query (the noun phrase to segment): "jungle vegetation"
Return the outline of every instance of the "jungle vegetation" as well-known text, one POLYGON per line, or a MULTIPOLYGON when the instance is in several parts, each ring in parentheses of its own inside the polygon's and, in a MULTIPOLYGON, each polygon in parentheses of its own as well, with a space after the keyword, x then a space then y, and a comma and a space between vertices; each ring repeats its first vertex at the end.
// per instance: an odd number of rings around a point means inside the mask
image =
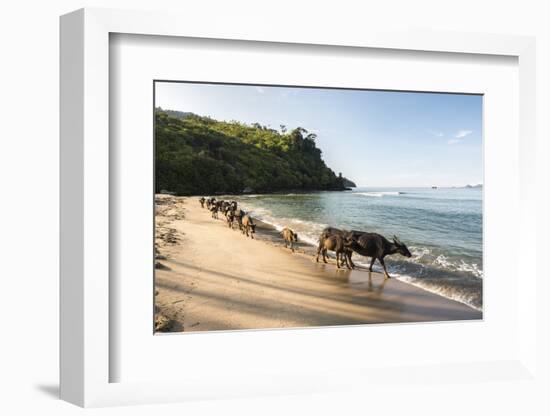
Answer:
POLYGON ((283 125, 277 130, 256 123, 249 125, 236 121, 226 122, 186 112, 180 112, 155 108, 155 149, 156 193, 165 190, 180 195, 193 195, 248 192, 265 193, 288 191, 341 190, 355 185, 341 175, 337 175, 323 162, 321 150, 316 147, 316 135, 300 127, 288 131, 283 125))

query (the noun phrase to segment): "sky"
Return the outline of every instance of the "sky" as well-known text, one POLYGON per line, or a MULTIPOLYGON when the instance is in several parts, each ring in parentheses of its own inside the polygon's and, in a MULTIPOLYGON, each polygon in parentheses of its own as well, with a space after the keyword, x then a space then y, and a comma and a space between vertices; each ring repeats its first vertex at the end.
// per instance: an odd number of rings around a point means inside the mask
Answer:
POLYGON ((331 89, 243 85, 199 84, 175 82, 155 82, 155 106, 165 109, 183 111, 227 121, 235 120, 249 124, 256 123, 280 130, 280 125, 285 125, 289 131, 299 126, 317 134, 316 144, 322 151, 322 158, 332 170, 354 181, 358 186, 385 187, 458 186, 483 183, 482 150, 482 96, 478 95, 331 89))

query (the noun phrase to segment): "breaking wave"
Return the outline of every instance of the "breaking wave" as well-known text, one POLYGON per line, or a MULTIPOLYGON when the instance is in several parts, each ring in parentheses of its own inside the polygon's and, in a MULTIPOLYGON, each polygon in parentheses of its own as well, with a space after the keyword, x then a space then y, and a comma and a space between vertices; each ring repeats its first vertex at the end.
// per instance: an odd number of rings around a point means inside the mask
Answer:
POLYGON ((393 191, 376 192, 372 191, 374 192, 354 192, 353 195, 357 195, 371 197, 395 196, 405 194, 405 192, 393 191))

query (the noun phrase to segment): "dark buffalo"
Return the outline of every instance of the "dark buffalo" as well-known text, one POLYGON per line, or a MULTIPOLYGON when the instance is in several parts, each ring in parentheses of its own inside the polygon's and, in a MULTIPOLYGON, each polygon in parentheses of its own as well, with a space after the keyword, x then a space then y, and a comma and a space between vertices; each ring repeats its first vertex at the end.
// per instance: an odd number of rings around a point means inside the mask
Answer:
POLYGON ((208 210, 210 210, 212 206, 216 203, 216 199, 215 197, 211 197, 206 200, 206 205, 208 210))
POLYGON ((225 210, 227 206, 228 206, 231 204, 227 201, 223 200, 220 202, 220 206, 221 210, 225 210))
POLYGON ((226 218, 228 218, 229 214, 233 214, 234 212, 235 211, 231 209, 231 205, 230 204, 226 204, 222 211, 226 218))
POLYGON ((217 219, 218 219, 218 213, 219 209, 217 204, 213 204, 212 206, 211 204, 210 210, 212 214, 212 218, 217 219))
POLYGON ((400 254, 406 257, 411 257, 411 253, 405 244, 400 241, 396 236, 393 236, 393 241, 391 242, 381 235, 376 233, 364 233, 357 238, 358 239, 352 238, 348 243, 349 248, 361 255, 371 257, 371 261, 369 271, 371 271, 375 261, 377 258, 383 268, 386 278, 390 278, 385 265, 384 258, 387 255, 400 254))
POLYGON ((235 219, 234 212, 232 211, 228 211, 226 214, 226 220, 229 228, 233 229, 233 224, 235 219))

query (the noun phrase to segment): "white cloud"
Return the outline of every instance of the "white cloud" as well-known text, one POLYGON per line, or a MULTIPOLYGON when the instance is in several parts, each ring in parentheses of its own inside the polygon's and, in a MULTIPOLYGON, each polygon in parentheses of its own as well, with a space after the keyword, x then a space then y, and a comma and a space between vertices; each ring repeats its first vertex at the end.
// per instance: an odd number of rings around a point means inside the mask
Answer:
POLYGON ((470 130, 460 130, 453 136, 457 139, 460 139, 465 137, 469 135, 474 131, 470 130))
POLYGON ((448 140, 448 144, 450 145, 458 143, 467 136, 471 134, 474 131, 470 130, 460 130, 455 134, 452 136, 454 137, 448 140))

